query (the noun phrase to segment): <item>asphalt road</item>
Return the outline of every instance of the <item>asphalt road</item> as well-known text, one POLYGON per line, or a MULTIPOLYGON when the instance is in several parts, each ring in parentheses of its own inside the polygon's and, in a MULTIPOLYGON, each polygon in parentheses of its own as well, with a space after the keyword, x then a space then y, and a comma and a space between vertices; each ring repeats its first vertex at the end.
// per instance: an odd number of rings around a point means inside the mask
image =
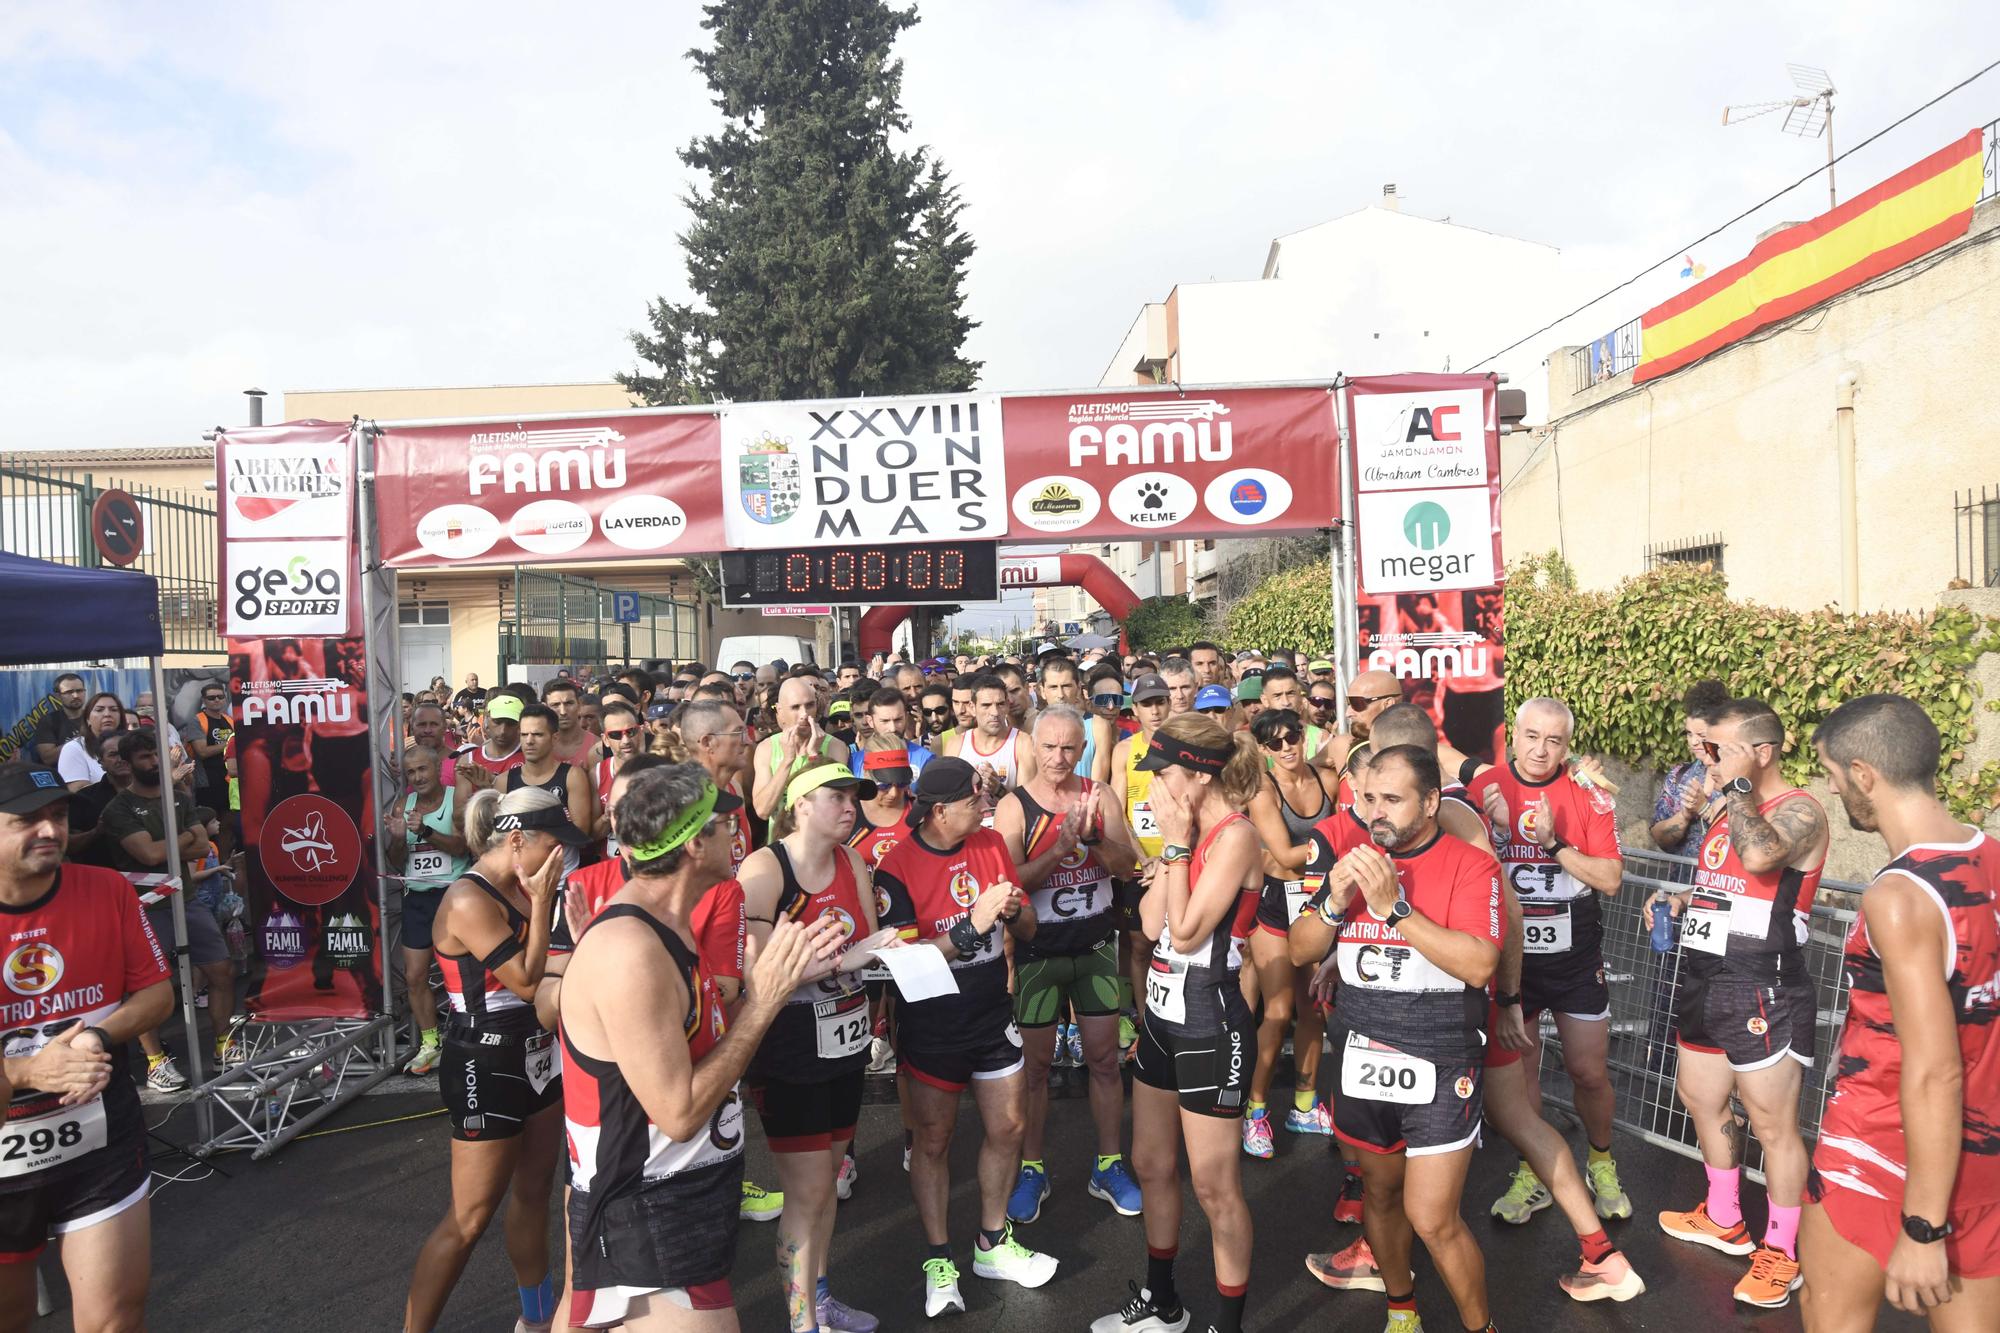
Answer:
MULTIPOLYGON (((412 1255, 445 1206, 449 1134, 434 1092, 406 1090, 362 1099, 316 1135, 297 1141, 268 1162, 227 1155, 208 1166, 160 1155, 155 1169, 189 1177, 157 1185, 151 1327, 155 1330, 382 1330, 398 1328, 412 1255)), ((1661 1206, 1687 1206, 1704 1188, 1699 1164, 1622 1137, 1618 1150, 1625 1182, 1641 1213, 1612 1232, 1650 1285, 1648 1294, 1626 1305, 1576 1305, 1560 1293, 1555 1280, 1575 1259, 1574 1241, 1554 1209, 1516 1230, 1485 1218, 1486 1204, 1502 1190, 1515 1159, 1502 1146, 1483 1150, 1473 1168, 1467 1212, 1485 1248, 1495 1317, 1501 1327, 1622 1330, 1751 1327, 1772 1333, 1800 1328, 1796 1310, 1754 1313, 1730 1299, 1742 1261, 1666 1241, 1650 1218, 1661 1206)), ((1023 1240, 1062 1259, 1058 1278, 1037 1292, 977 1279, 968 1263, 976 1210, 976 1113, 968 1103, 953 1154, 952 1231, 969 1310, 942 1325, 957 1330, 1078 1329, 1120 1306, 1128 1279, 1143 1277, 1144 1247, 1138 1220, 1119 1218, 1083 1191, 1091 1149, 1086 1107, 1073 1097, 1052 1108, 1049 1133, 1053 1194, 1023 1240)), ((1380 1294, 1330 1292, 1304 1273, 1304 1253, 1347 1243, 1355 1228, 1334 1229, 1329 1217, 1339 1172, 1322 1141, 1279 1133, 1277 1158, 1243 1163, 1258 1232, 1246 1328, 1379 1330, 1385 1313, 1380 1294)), ((922 1246, 900 1161, 901 1130, 892 1101, 865 1106, 858 1141, 859 1182, 835 1233, 834 1290, 852 1305, 877 1313, 888 1331, 924 1325, 918 1281, 922 1246)), ((496 1226, 475 1253, 438 1329, 456 1333, 506 1333, 519 1310, 496 1226)), ((746 1329, 785 1327, 771 1251, 775 1228, 744 1223, 734 1280, 746 1329)), ((1189 1195, 1178 1280, 1201 1326, 1214 1300, 1206 1230, 1189 1195)), ((1420 1258, 1418 1299, 1432 1329, 1456 1327, 1450 1298, 1420 1258)), ((58 1265, 44 1261, 60 1307, 35 1325, 37 1333, 70 1329, 58 1265)), ((752 1131, 750 1178, 775 1187, 771 1158, 752 1131)), ((164 1137, 184 1141, 192 1119, 183 1107, 161 1124, 164 1137)), ((1917 1323, 1894 1317, 1879 1327, 1912 1330, 1917 1323)), ((1746 1204, 1760 1210, 1762 1194, 1751 1188, 1746 1204)), ((551 1217, 552 1252, 561 1253, 551 1217)))

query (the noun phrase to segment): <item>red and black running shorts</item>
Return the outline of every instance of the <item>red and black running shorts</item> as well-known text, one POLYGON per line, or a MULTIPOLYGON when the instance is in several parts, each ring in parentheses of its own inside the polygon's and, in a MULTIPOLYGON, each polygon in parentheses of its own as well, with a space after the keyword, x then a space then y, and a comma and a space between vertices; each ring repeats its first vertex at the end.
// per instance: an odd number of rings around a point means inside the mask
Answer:
POLYGON ((898 1033, 898 1061, 900 1070, 933 1087, 949 1092, 963 1092, 972 1082, 1004 1078, 1023 1070, 1022 1041, 1017 1025, 1009 1018, 1002 1030, 988 1039, 953 1049, 927 1048, 913 1041, 907 1027, 898 1033))
POLYGON ((0 1192, 0 1263, 33 1263, 41 1254, 49 1238, 87 1229, 114 1217, 148 1198, 150 1182, 149 1158, 143 1137, 99 1148, 46 1182, 0 1192))
POLYGON ((1345 1050, 1345 1033, 1332 1042, 1335 1069, 1333 1086, 1341 1091, 1333 1100, 1334 1136, 1342 1142, 1372 1153, 1418 1156, 1449 1152, 1478 1145, 1483 1104, 1484 1067, 1476 1061, 1465 1063, 1435 1062, 1435 1089, 1429 1102, 1417 1104, 1367 1099, 1347 1091, 1339 1073, 1345 1050))
MULTIPOLYGON (((1885 1270, 1897 1238, 1903 1235, 1900 1204, 1829 1183, 1815 1170, 1809 1178, 1808 1198, 1821 1205, 1838 1235, 1867 1253, 1885 1270)), ((1949 1207, 1948 1219, 1955 1231, 1944 1241, 1950 1274, 1970 1280, 2000 1276, 2000 1202, 1980 1205, 1949 1207)))
POLYGON ((1817 1013, 1816 989, 1802 965, 1794 964, 1772 977, 1753 977, 1737 971, 1683 968, 1675 1009, 1680 1044, 1693 1052, 1725 1055, 1732 1070, 1749 1071, 1770 1067, 1788 1056, 1808 1068, 1814 1066, 1817 1013))
POLYGON ((858 1067, 827 1080, 806 1083, 769 1079, 748 1084, 746 1089, 759 1114, 770 1148, 775 1153, 797 1153, 829 1150, 852 1141, 863 1096, 865 1070, 858 1067))

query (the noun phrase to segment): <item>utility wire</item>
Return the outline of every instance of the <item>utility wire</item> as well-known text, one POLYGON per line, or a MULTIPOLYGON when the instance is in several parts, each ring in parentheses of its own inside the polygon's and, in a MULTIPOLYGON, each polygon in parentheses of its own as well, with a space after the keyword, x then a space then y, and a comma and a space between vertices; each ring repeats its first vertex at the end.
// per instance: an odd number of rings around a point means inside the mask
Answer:
POLYGON ((1648 265, 1629 278, 1468 367, 1468 371, 1474 370, 1527 343, 1638 281, 1663 265, 1689 252, 1733 225, 1808 182, 1818 175, 1982 77, 2000 67, 1999 59, 1972 74, 1793 182, 1742 211, 1686 245, 1677 247, 1667 256, 1648 265))

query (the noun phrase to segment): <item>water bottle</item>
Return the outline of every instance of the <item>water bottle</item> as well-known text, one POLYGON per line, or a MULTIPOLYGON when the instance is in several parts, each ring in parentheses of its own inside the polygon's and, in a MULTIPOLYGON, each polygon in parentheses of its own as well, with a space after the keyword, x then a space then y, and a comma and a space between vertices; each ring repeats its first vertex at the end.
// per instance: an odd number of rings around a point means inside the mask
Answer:
POLYGON ((1659 954, 1671 951, 1675 943, 1675 931, 1667 903, 1663 900, 1654 902, 1652 906, 1652 922, 1650 936, 1651 949, 1659 954))

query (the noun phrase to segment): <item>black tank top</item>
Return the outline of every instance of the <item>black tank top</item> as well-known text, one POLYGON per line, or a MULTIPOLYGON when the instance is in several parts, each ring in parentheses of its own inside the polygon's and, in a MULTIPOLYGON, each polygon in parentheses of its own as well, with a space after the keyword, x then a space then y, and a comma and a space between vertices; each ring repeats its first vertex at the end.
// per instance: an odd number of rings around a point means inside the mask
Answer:
POLYGON ((505 791, 512 792, 526 786, 533 786, 547 792, 568 808, 568 778, 572 765, 566 762, 558 763, 554 773, 550 779, 537 783, 529 783, 524 776, 524 767, 516 767, 508 770, 505 775, 505 791))

